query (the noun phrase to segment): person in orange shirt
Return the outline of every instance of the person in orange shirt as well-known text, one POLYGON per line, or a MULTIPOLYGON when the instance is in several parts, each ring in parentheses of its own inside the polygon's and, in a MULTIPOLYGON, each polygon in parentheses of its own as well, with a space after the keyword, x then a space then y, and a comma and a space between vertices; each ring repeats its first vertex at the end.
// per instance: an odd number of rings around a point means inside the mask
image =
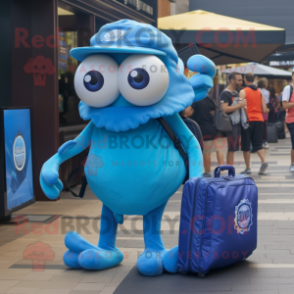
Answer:
POLYGON ((291 157, 290 172, 294 172, 294 93, 293 89, 294 79, 294 72, 292 72, 292 80, 293 84, 292 85, 290 84, 284 88, 282 96, 283 106, 284 109, 286 109, 286 123, 291 136, 292 147, 291 152, 291 157))
POLYGON ((253 84, 254 80, 254 75, 251 73, 246 73, 244 80, 246 87, 240 91, 240 98, 247 99, 247 113, 249 125, 249 128, 245 130, 241 127, 241 142, 243 154, 246 166, 246 168, 241 174, 251 174, 250 163, 250 144, 252 144, 253 151, 257 152, 257 153, 261 160, 261 166, 258 174, 263 174, 268 167, 268 163, 265 162, 265 153, 263 147, 263 132, 264 122, 263 113, 267 113, 267 108, 265 98, 258 88, 253 84))

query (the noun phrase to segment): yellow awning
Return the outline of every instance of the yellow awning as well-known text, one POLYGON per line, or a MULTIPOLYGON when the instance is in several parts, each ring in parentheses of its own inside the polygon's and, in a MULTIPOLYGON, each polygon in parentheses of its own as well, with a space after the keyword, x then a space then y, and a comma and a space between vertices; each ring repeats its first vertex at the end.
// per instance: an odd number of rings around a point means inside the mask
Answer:
POLYGON ((285 29, 262 24, 239 19, 225 16, 201 10, 193 11, 181 14, 164 17, 158 19, 158 28, 161 30, 181 30, 183 29, 196 31, 203 30, 210 30, 217 31, 215 30, 225 29, 233 31, 240 28, 240 29, 245 31, 249 30, 253 28, 257 31, 283 31, 285 29))
POLYGON ((249 62, 251 61, 259 63, 285 43, 285 29, 262 24, 225 16, 201 10, 197 10, 181 14, 164 17, 158 19, 158 28, 170 37, 179 55, 185 63, 190 56, 196 53, 195 44, 201 53, 212 60, 218 65, 234 63, 249 62))

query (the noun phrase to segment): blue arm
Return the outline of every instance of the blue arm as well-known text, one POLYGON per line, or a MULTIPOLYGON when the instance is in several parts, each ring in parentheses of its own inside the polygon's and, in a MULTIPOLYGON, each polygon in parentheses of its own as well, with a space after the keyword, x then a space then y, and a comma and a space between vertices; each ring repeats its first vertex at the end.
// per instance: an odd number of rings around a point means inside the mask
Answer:
POLYGON ((199 73, 191 77, 189 81, 194 91, 195 96, 194 101, 195 102, 204 99, 209 91, 213 86, 213 79, 215 75, 216 71, 216 69, 215 65, 211 60, 206 57, 202 55, 194 55, 189 58, 187 62, 187 67, 188 67, 190 71, 196 72, 199 73))
POLYGON ((203 167, 203 158, 200 145, 198 141, 177 113, 173 115, 164 117, 164 118, 172 129, 177 137, 181 142, 181 143, 188 155, 189 161, 189 178, 196 177, 202 177, 203 167))
POLYGON ((61 163, 74 156, 80 153, 87 148, 90 144, 94 125, 90 122, 82 132, 76 138, 65 143, 60 147, 57 153, 45 162, 41 170, 40 177, 40 184, 43 191, 46 196, 51 199, 55 199, 59 196, 60 192, 63 188, 63 185, 59 178, 59 167, 61 163))

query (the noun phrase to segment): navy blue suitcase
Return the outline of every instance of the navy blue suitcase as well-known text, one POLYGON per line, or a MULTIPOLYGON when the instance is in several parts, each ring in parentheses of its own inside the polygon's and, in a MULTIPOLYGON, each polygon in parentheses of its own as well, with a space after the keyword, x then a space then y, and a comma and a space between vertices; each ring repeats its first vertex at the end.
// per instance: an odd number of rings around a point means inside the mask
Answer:
POLYGON ((226 164, 215 169, 215 178, 192 178, 187 181, 184 186, 183 191, 180 222, 179 243, 179 259, 178 263, 179 271, 183 273, 191 272, 196 273, 202 278, 212 269, 221 268, 248 258, 257 247, 257 222, 258 200, 258 191, 253 179, 246 175, 239 175, 235 176, 235 168, 226 164), (220 170, 228 170, 228 175, 224 176, 220 176, 220 170))

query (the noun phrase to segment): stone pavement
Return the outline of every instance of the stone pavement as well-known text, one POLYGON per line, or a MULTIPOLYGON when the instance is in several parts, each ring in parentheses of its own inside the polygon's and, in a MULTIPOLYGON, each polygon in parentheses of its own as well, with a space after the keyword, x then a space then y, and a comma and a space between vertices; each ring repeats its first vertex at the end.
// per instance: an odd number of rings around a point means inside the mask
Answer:
MULTIPOLYGON (((101 207, 100 201, 88 190, 84 199, 75 199, 64 191, 60 201, 55 202, 39 202, 16 213, 28 218, 29 222, 16 226, 12 224, 0 224, 0 293, 72 294, 79 293, 89 294, 96 293, 104 294, 113 293, 117 294, 132 293, 215 293, 254 294, 258 293, 271 294, 294 294, 294 176, 289 173, 289 161, 290 139, 282 140, 277 144, 271 144, 270 149, 266 151, 267 159, 270 165, 266 175, 262 176, 257 175, 260 164, 256 154, 252 155, 252 176, 255 180, 259 189, 258 242, 258 248, 248 260, 227 268, 212 272, 203 279, 193 275, 176 275, 164 274, 158 277, 145 277, 140 275, 135 266, 138 255, 143 251, 142 218, 135 216, 126 217, 124 224, 118 228, 117 246, 124 252, 125 258, 121 265, 114 268, 99 272, 92 272, 81 270, 72 270, 65 267, 62 260, 62 256, 66 249, 64 245, 64 234, 71 229, 77 231, 93 244, 97 244, 98 236, 99 218, 101 207), (42 250, 38 247, 33 247, 30 255, 25 255, 28 259, 24 259, 24 252, 34 246, 36 242, 40 242, 42 250), (36 255, 45 260, 36 262, 36 255)), ((162 224, 164 242, 167 248, 177 245, 180 209, 181 189, 170 199, 165 211, 162 224)), ((237 173, 244 169, 242 154, 238 152, 235 165, 237 173)))

